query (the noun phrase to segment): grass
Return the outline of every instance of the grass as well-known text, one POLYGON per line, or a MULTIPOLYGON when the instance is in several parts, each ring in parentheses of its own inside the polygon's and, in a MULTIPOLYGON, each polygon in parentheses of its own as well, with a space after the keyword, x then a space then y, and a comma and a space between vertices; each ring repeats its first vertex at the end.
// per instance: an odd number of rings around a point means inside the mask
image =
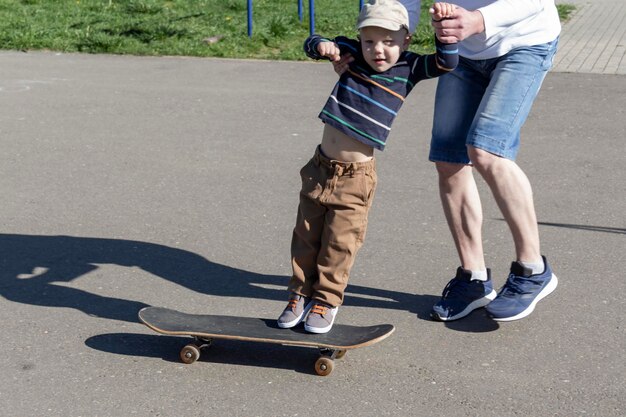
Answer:
MULTIPOLYGON (((301 23, 298 17, 297 0, 253 0, 253 36, 247 37, 247 0, 0 0, 0 49, 21 50, 49 50, 69 52, 147 55, 178 55, 214 57, 298 60, 306 59, 302 51, 302 42, 308 35, 308 2, 304 1, 304 15, 301 23)), ((355 25, 359 2, 355 0, 316 0, 316 32, 332 37, 341 34, 355 37, 355 25)), ((424 0, 422 6, 422 17, 410 49, 419 52, 433 51, 433 40, 427 10, 433 0, 424 0)), ((563 20, 572 12, 573 6, 558 5, 563 20)))
POLYGON ((575 11, 576 7, 574 5, 570 4, 557 4, 557 8, 559 13, 560 18, 562 22, 566 22, 569 18, 571 14, 575 11))

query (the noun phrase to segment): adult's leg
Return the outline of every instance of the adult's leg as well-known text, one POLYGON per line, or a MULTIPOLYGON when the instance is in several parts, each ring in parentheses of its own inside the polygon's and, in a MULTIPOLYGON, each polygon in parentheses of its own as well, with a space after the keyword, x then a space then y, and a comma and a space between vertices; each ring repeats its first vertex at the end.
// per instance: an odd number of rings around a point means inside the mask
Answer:
POLYGON ((457 269, 456 275, 448 284, 443 291, 441 299, 434 305, 430 316, 436 320, 446 321, 457 320, 466 316, 474 310, 488 305, 496 296, 490 277, 490 272, 485 266, 481 236, 482 218, 481 204, 471 167, 467 165, 444 163, 436 163, 439 175, 440 195, 447 222, 452 234, 462 266, 457 269))
POLYGON ((434 319, 444 321, 457 320, 490 303, 496 296, 490 277, 490 273, 485 264, 482 243, 482 208, 466 146, 466 138, 476 112, 489 81, 483 74, 481 68, 470 61, 462 58, 456 71, 440 78, 437 90, 430 155, 430 159, 435 162, 439 178, 440 196, 443 208, 461 263, 454 278, 448 282, 439 301, 434 305, 431 315, 434 319))
POLYGON ((487 183, 511 231, 518 261, 533 262, 541 262, 538 230, 531 185, 526 175, 514 161, 520 145, 520 131, 528 115, 551 63, 556 46, 556 42, 527 48, 519 48, 494 61, 490 73, 490 80, 469 132, 467 142, 469 156, 474 166, 487 183))
POLYGON ((477 187, 473 176, 472 167, 468 165, 441 162, 437 162, 436 166, 439 179, 439 192, 445 216, 453 238, 462 267, 468 270, 485 270, 485 265, 482 242, 482 207, 477 187))
POLYGON ((523 262, 541 262, 540 241, 531 185, 527 177, 520 167, 513 161, 495 155, 480 149, 469 147, 469 154, 477 170, 486 181, 511 231, 515 247, 517 260, 523 262))
POLYGON ((551 63, 556 46, 555 41, 546 44, 516 49, 497 59, 492 71, 490 82, 475 118, 467 140, 469 156, 476 168, 486 181, 511 231, 516 250, 516 261, 512 263, 510 273, 505 284, 500 290, 497 297, 486 307, 488 312, 495 320, 504 321, 518 320, 532 313, 537 303, 555 289, 558 281, 546 259, 541 256, 538 229, 531 186, 525 174, 514 161, 520 145, 520 132, 551 63))
POLYGON ((439 191, 444 212, 463 268, 476 271, 486 269, 483 253, 481 229, 482 225, 482 208, 466 145, 466 137, 489 81, 474 65, 472 61, 461 58, 459 65, 455 71, 439 78, 436 94, 430 155, 430 160, 435 162, 439 180, 439 191))

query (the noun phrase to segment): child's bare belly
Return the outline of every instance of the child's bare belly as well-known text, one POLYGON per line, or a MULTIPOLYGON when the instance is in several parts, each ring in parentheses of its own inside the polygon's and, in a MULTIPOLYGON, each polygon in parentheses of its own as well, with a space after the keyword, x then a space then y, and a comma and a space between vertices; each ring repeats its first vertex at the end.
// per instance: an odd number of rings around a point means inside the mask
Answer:
POLYGON ((321 145, 321 149, 324 155, 331 159, 344 162, 361 162, 369 160, 374 156, 374 148, 344 134, 331 126, 325 124, 323 134, 321 145))

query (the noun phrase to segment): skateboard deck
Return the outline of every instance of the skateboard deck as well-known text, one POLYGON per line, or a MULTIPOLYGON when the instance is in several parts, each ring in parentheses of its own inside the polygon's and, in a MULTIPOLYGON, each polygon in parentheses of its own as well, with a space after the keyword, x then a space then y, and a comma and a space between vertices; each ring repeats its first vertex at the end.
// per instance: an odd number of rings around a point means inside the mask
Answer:
POLYGON ((324 376, 330 374, 334 367, 334 360, 343 357, 348 350, 372 345, 388 337, 396 329, 390 323, 371 326, 358 326, 335 324, 330 332, 323 334, 313 334, 305 332, 301 325, 291 329, 280 329, 274 319, 269 319, 214 315, 189 314, 161 307, 147 307, 138 312, 140 321, 153 330, 162 334, 190 336, 194 338, 194 342, 183 347, 180 353, 181 360, 186 363, 192 363, 199 359, 201 350, 208 348, 214 339, 223 339, 319 348, 320 355, 315 364, 316 374, 324 376))

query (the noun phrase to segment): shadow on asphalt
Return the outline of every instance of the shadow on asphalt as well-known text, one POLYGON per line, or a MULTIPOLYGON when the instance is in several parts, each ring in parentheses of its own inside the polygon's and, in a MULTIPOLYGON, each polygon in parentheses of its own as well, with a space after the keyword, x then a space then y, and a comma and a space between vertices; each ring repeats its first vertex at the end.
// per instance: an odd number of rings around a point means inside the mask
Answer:
MULTIPOLYGON (((314 364, 319 355, 317 349, 312 348, 226 340, 215 340, 208 349, 203 349, 199 361, 191 366, 210 366, 211 363, 293 370, 300 373, 314 374, 314 364)), ((86 345, 95 350, 125 356, 159 358, 167 362, 180 363, 179 354, 180 350, 194 339, 181 337, 124 333, 111 333, 94 336, 85 341, 86 345)))
MULTIPOLYGON (((188 251, 157 244, 126 240, 82 237, 0 234, 0 295, 11 301, 38 306, 73 308, 91 316, 138 323, 137 312, 148 305, 139 301, 103 296, 66 285, 81 276, 97 269, 99 264, 111 264, 128 267, 136 267, 159 277, 197 292, 213 296, 238 297, 249 299, 267 299, 281 301, 285 299, 288 277, 260 274, 214 263, 199 255, 188 251)), ((404 310, 414 313, 421 318, 429 321, 428 312, 439 297, 430 295, 419 295, 360 286, 349 285, 345 305, 361 307, 404 310)))
POLYGON ((473 333, 481 333, 494 331, 500 328, 499 324, 488 316, 485 310, 481 308, 472 312, 471 314, 459 320, 445 323, 445 325, 448 329, 462 332, 473 333))
MULTIPOLYGON (((130 322, 138 322, 137 312, 148 305, 139 301, 104 296, 68 286, 70 282, 98 268, 100 264, 111 264, 128 267, 136 267, 169 281, 206 295, 255 299, 269 299, 283 301, 285 297, 286 276, 265 275, 217 264, 195 253, 162 245, 128 240, 79 237, 0 234, 0 295, 10 301, 39 306, 72 308, 92 316, 130 322)), ((314 349, 275 345, 245 346, 252 343, 220 340, 203 355, 205 361, 240 365, 290 369, 311 375, 318 352, 314 349)), ((85 344, 93 349, 121 355, 155 357, 168 361, 179 362, 179 350, 192 339, 126 333, 96 335, 86 340, 85 344)), ((424 320, 431 320, 428 313, 439 296, 414 294, 350 285, 346 297, 346 305, 372 308, 405 310, 424 320)), ((460 322, 446 323, 447 327, 458 331, 479 332, 495 330, 494 322, 476 312, 460 322)), ((102 274, 98 279, 107 279, 102 274)))
MULTIPOLYGON (((582 230, 586 231, 607 233, 620 234, 626 234, 626 229, 622 228, 602 226, 587 225, 575 224, 557 223, 551 222, 538 222, 538 225, 578 230, 582 230)), ((497 221, 505 222, 505 218, 496 218, 497 221)))
POLYGON ((591 231, 609 233, 622 234, 626 234, 626 229, 620 228, 600 226, 585 225, 571 224, 555 223, 545 222, 538 222, 539 225, 549 226, 563 228, 591 231))

